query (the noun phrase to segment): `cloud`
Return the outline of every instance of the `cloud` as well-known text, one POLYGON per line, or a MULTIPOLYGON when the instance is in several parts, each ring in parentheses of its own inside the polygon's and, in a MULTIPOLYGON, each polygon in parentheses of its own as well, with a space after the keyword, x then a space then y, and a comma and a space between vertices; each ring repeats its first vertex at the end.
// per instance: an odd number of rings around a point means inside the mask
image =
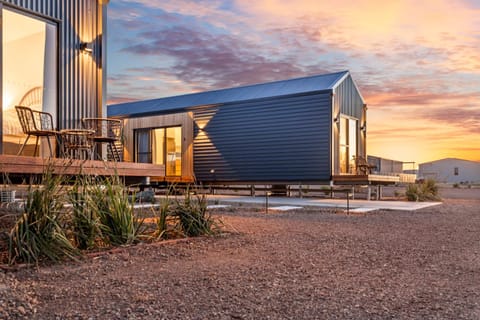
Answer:
POLYGON ((166 56, 173 58, 174 62, 169 68, 170 72, 187 84, 199 84, 198 89, 206 90, 210 88, 229 87, 249 83, 262 82, 274 79, 301 75, 303 70, 295 65, 295 61, 288 58, 275 59, 271 57, 267 58, 269 49, 259 48, 253 43, 231 35, 216 35, 198 31, 184 26, 142 33, 142 37, 154 40, 137 44, 124 48, 122 51, 137 55, 166 56))
POLYGON ((284 0, 165 0, 161 1, 133 0, 117 0, 109 4, 109 102, 152 98, 268 81, 348 69, 350 70, 369 106, 369 139, 380 154, 383 148, 393 154, 396 148, 388 145, 389 139, 397 145, 408 144, 403 150, 409 157, 437 150, 452 150, 468 137, 474 151, 479 143, 480 77, 480 8, 475 0, 427 0, 423 1, 339 0, 332 4, 315 0, 288 1, 284 0), (415 151, 409 152, 408 145, 415 151))

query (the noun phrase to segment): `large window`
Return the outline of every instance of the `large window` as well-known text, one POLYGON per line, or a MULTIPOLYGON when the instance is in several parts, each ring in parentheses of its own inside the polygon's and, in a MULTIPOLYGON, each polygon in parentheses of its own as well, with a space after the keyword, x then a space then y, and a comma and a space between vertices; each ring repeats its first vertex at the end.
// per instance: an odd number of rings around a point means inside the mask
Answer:
MULTIPOLYGON (((2 130, 3 154, 16 154, 25 138, 19 123, 15 108, 16 105, 28 106, 34 109, 51 113, 55 122, 57 110, 57 25, 21 12, 3 8, 1 11, 1 17, 0 26, 2 34, 2 43, 0 49, 2 53, 2 89, 2 113, 3 117, 2 130)), ((35 139, 30 139, 24 153, 33 153, 35 139)), ((40 150, 44 149, 41 145, 40 150)))
POLYGON ((161 165, 165 165, 166 172, 166 176, 181 176, 182 151, 181 136, 182 138, 181 126, 174 127, 145 129, 139 129, 135 130, 135 158, 136 162, 157 164, 161 165))
POLYGON ((340 121, 340 134, 339 138, 340 144, 340 174, 354 173, 355 163, 355 159, 357 155, 357 130, 358 120, 341 116, 340 121))

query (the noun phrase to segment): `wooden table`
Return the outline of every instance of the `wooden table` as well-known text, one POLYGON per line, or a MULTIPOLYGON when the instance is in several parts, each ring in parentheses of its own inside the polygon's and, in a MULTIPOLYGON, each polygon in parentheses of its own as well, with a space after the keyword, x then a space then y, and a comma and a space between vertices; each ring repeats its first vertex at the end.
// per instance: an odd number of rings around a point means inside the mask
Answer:
POLYGON ((92 139, 94 132, 93 130, 83 129, 65 129, 60 131, 61 153, 63 157, 75 159, 92 159, 93 155, 93 147, 94 145, 92 139))

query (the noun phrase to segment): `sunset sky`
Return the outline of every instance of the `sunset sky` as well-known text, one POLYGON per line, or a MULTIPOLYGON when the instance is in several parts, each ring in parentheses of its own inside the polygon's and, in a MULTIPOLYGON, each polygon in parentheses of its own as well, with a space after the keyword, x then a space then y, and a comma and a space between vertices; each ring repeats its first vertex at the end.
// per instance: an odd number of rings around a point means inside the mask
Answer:
POLYGON ((368 105, 368 154, 399 160, 419 163, 449 157, 454 157, 480 161, 480 0, 403 0, 395 1, 373 0, 339 0, 335 1, 311 0, 217 0, 205 1, 171 0, 113 0, 108 7, 108 104, 163 97, 181 94, 346 70, 350 71, 368 105))

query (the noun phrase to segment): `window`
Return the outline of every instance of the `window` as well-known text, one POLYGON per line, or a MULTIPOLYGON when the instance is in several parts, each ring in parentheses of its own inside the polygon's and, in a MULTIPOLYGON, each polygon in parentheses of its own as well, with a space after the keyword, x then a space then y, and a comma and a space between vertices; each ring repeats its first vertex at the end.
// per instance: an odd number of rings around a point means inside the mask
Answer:
MULTIPOLYGON (((4 8, 3 7, 0 24, 2 35, 2 42, 0 50, 2 51, 2 68, 0 68, 2 79, 2 113, 3 117, 2 130, 3 154, 16 154, 19 148, 19 144, 23 143, 24 137, 15 109, 16 105, 28 106, 34 109, 51 113, 55 122, 57 111, 57 25, 25 13, 4 8)), ((26 150, 26 154, 30 148, 33 154, 34 139, 30 139, 26 150)))
POLYGON ((165 165, 166 176, 181 176, 182 148, 182 139, 181 126, 176 126, 176 127, 140 129, 135 130, 135 158, 137 162, 165 165))
POLYGON ((340 165, 340 173, 354 173, 355 163, 355 158, 357 155, 357 130, 358 120, 345 117, 341 115, 340 120, 340 129, 339 133, 340 151, 339 157, 340 165))
POLYGON ((454 169, 454 175, 457 176, 459 175, 459 169, 460 168, 456 167, 454 169))

